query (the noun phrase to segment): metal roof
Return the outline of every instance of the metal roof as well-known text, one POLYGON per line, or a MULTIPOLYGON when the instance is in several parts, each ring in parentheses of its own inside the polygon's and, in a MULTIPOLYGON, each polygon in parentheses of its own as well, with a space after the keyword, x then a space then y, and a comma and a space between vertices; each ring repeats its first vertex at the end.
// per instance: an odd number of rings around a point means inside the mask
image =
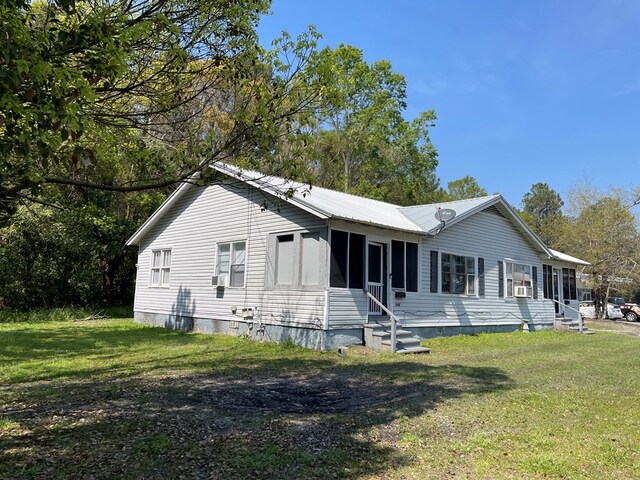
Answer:
POLYGON ((570 263, 580 264, 585 266, 592 265, 588 262, 580 259, 558 251, 557 250, 549 249, 553 255, 553 258, 570 263))
MULTIPOLYGON (((463 200, 405 207, 319 187, 309 187, 309 185, 236 167, 218 162, 210 166, 215 170, 291 203, 323 219, 334 218, 396 230, 434 236, 444 225, 435 218, 438 208, 453 209, 457 215, 443 227, 447 228, 480 211, 495 206, 527 238, 542 252, 553 258, 571 263, 589 265, 589 263, 561 252, 549 249, 531 230, 501 195, 495 195, 463 200)), ((138 244, 143 237, 171 207, 176 202, 191 188, 201 174, 197 173, 175 191, 134 234, 127 242, 127 246, 138 244)))
POLYGON ((334 218, 415 233, 425 233, 423 228, 401 213, 400 206, 389 203, 340 192, 320 187, 309 188, 309 185, 273 176, 269 176, 253 171, 243 170, 227 165, 216 164, 212 167, 217 170, 249 183, 262 190, 289 201, 323 218, 334 218), (287 192, 293 195, 287 198, 287 192))
POLYGON ((436 213, 439 208, 446 209, 453 209, 457 215, 450 221, 446 223, 450 225, 471 214, 484 209, 492 205, 502 198, 500 195, 487 196, 463 200, 405 207, 398 207, 400 212, 405 216, 421 227, 425 233, 433 233, 442 227, 441 222, 436 219, 436 213))

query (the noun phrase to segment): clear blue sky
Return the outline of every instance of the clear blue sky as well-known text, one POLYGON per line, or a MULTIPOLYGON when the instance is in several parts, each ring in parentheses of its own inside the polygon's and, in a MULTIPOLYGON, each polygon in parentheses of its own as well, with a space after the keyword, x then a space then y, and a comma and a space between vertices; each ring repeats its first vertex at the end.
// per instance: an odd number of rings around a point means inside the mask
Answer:
POLYGON ((395 71, 405 75, 408 83, 408 120, 423 110, 435 109, 439 118, 431 138, 439 153, 438 175, 444 187, 447 182, 470 174, 490 193, 500 192, 517 208, 523 196, 535 182, 546 182, 563 196, 580 179, 588 179, 603 189, 612 184, 640 184, 640 0, 538 0, 534 1, 426 0, 273 0, 272 15, 263 18, 259 28, 262 43, 266 45, 284 29, 295 36, 312 23, 324 37, 320 45, 336 46, 343 42, 362 49, 367 60, 390 59, 395 71))

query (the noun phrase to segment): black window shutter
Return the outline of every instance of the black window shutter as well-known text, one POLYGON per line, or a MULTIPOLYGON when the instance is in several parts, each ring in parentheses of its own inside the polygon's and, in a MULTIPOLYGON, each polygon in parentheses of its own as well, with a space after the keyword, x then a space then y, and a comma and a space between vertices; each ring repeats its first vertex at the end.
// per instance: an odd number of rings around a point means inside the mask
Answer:
POLYGON ((433 251, 433 249, 430 253, 430 293, 438 293, 438 251, 433 251))
POLYGON ((484 262, 484 258, 478 258, 478 277, 479 287, 478 285, 479 295, 481 296, 485 295, 485 285, 484 262))
POLYGON ((502 298, 504 297, 504 276, 503 261, 498 261, 498 280, 499 278, 498 293, 499 297, 502 298))
POLYGON ((532 281, 533 295, 533 299, 538 299, 538 283, 537 272, 537 268, 536 266, 532 266, 532 281))

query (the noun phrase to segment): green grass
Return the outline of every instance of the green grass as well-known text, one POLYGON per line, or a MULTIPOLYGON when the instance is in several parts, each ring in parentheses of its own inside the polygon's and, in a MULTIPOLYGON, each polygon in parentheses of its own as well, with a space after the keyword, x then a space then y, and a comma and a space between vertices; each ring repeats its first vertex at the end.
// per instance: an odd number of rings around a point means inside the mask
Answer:
POLYGON ((640 390, 640 338, 606 333, 589 336, 557 332, 498 334, 433 339, 426 342, 433 352, 427 356, 394 356, 353 348, 347 356, 225 336, 186 334, 135 324, 123 318, 78 321, 86 312, 57 311, 0 323, 0 478, 349 478, 421 479, 426 478, 636 478, 640 469, 640 414, 637 401, 640 390))

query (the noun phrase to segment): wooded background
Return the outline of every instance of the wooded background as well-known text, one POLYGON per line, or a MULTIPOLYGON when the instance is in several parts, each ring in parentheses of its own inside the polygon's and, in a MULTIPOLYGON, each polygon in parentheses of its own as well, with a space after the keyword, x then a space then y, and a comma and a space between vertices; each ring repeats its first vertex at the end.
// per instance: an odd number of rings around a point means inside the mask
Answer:
MULTIPOLYGON (((469 175, 442 186, 437 176, 438 154, 428 135, 437 120, 435 111, 427 110, 410 119, 406 114, 406 79, 386 61, 366 62, 362 51, 349 45, 319 49, 319 33, 312 28, 295 39, 285 34, 267 50, 260 45, 255 26, 271 5, 266 0, 100 1, 88 2, 7 0, 1 7, 0 79, 0 308, 21 309, 77 305, 126 305, 132 303, 137 249, 125 247, 125 241, 178 184, 214 162, 222 161, 308 183, 404 205, 470 198, 488 193, 469 175)), ((637 300, 640 287, 640 236, 634 211, 640 198, 640 190, 602 188, 581 181, 563 198, 530 170, 533 185, 521 202, 521 216, 549 246, 591 262, 589 282, 601 298, 614 294, 637 300)), ((205 173, 202 183, 217 181, 205 173)))

